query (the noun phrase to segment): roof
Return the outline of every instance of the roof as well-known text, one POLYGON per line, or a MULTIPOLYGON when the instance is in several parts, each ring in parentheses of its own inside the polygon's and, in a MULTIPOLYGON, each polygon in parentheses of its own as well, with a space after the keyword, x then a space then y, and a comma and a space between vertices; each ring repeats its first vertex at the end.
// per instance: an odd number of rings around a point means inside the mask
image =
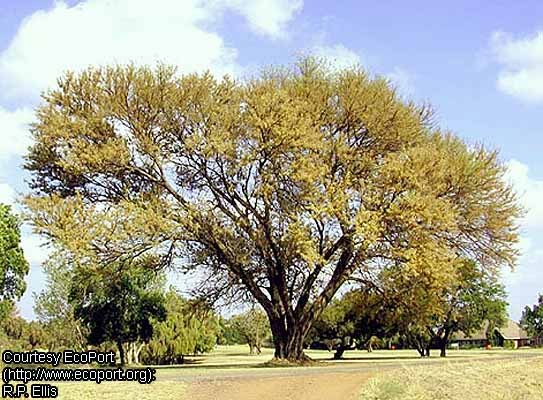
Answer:
POLYGON ((479 330, 474 332, 467 336, 464 332, 460 331, 455 333, 452 337, 452 341, 462 341, 483 340, 487 340, 487 337, 488 321, 485 321, 482 328, 479 330))
MULTIPOLYGON (((512 320, 508 319, 504 327, 495 328, 503 338, 507 340, 529 339, 530 337, 527 332, 522 329, 519 324, 512 320)), ((470 335, 466 335, 461 331, 454 334, 451 341, 462 341, 483 340, 487 340, 488 321, 485 321, 482 328, 478 331, 474 332, 470 335)))
POLYGON ((519 324, 512 320, 508 320, 506 325, 503 327, 498 329, 499 333, 503 336, 504 339, 529 339, 530 337, 527 332, 522 329, 519 324))

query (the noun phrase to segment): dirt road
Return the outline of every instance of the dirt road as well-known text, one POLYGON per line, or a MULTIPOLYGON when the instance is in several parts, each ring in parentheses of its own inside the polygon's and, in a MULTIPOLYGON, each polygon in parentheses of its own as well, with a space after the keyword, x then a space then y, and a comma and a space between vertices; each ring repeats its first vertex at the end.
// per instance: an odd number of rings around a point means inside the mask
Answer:
MULTIPOLYGON (((435 359, 411 361, 407 364, 398 361, 366 364, 350 363, 334 364, 323 367, 297 368, 252 368, 244 370, 237 370, 219 369, 211 374, 201 375, 197 374, 184 376, 178 378, 188 384, 186 399, 195 400, 339 400, 355 400, 359 399, 361 389, 366 381, 377 373, 406 366, 437 364, 445 362, 462 363, 471 360, 452 360, 435 359)), ((507 356, 491 357, 494 361, 530 357, 534 355, 518 353, 513 353, 507 356)))
POLYGON ((242 378, 233 378, 212 380, 208 379, 191 382, 186 394, 186 398, 192 400, 270 400, 274 399, 289 400, 355 400, 359 398, 360 389, 364 383, 373 373, 357 371, 338 373, 298 374, 293 371, 292 376, 274 376, 260 377, 254 376, 242 378))

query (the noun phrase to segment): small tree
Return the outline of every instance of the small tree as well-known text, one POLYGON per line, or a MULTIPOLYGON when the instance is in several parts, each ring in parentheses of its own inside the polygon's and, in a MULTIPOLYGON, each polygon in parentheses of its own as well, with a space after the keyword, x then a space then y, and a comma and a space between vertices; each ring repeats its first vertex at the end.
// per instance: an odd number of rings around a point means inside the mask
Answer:
POLYGON ((229 320, 228 320, 223 317, 219 317, 219 321, 220 331, 219 335, 217 339, 217 344, 222 345, 226 345, 245 344, 246 342, 242 335, 240 334, 238 330, 233 327, 229 320))
POLYGON ((261 348, 264 341, 269 337, 271 333, 268 320, 265 314, 260 309, 253 308, 243 313, 232 317, 229 322, 235 331, 236 330, 249 346, 249 353, 252 355, 261 353, 261 348))
POLYGON ((36 321, 31 321, 26 328, 26 339, 29 345, 32 350, 39 347, 46 346, 47 344, 47 333, 43 326, 40 322, 36 321))
POLYGON ((17 300, 24 294, 26 287, 24 279, 29 270, 29 265, 24 256, 20 243, 21 237, 19 223, 18 219, 11 213, 11 209, 9 205, 0 204, 0 319, 8 317, 12 307, 12 302, 17 300))
POLYGON ((47 333, 44 326, 38 321, 27 321, 23 318, 19 316, 15 307, 12 307, 8 315, 4 320, 0 322, 0 347, 16 351, 24 351, 33 350, 39 348, 47 348, 47 333))
POLYGON ((98 345, 108 341, 114 342, 118 348, 122 366, 126 363, 126 354, 130 355, 127 362, 131 363, 134 350, 133 344, 139 341, 147 342, 151 339, 153 332, 152 319, 163 320, 166 316, 163 294, 154 287, 158 278, 154 271, 144 264, 136 265, 112 265, 106 278, 101 274, 92 274, 90 268, 80 270, 75 277, 70 296, 70 300, 74 305, 74 315, 85 323, 88 333, 89 344, 98 345), (127 353, 125 349, 125 344, 129 345, 127 353))
POLYGON ((507 320, 507 305, 505 288, 498 280, 496 275, 483 270, 473 260, 466 260, 458 264, 455 282, 443 294, 444 312, 435 318, 434 324, 428 329, 433 333, 432 338, 439 344, 440 356, 445 357, 448 344, 451 337, 455 332, 462 331, 466 336, 482 328, 485 321, 489 326, 489 331, 493 331, 495 327, 501 327, 507 320))
POLYGON ((364 347, 369 353, 381 344, 383 339, 390 338, 400 331, 406 333, 407 327, 403 326, 405 314, 400 317, 396 305, 388 301, 382 292, 373 287, 353 290, 344 294, 342 298, 332 302, 315 323, 311 333, 313 340, 326 344, 329 349, 335 348, 334 359, 340 359, 346 350, 356 347, 360 348, 364 347))
POLYGON ((343 298, 332 303, 315 324, 314 330, 322 337, 336 340, 336 357, 340 357, 345 349, 350 347, 351 338, 358 338, 370 350, 376 342, 375 337, 390 337, 399 334, 407 344, 415 348, 422 357, 430 356, 430 347, 436 343, 441 351, 441 356, 445 356, 450 337, 456 332, 461 331, 468 334, 481 328, 486 321, 492 328, 504 324, 506 317, 506 293, 496 274, 484 270, 471 260, 459 260, 449 272, 447 277, 434 279, 426 273, 406 274, 395 268, 387 269, 380 274, 379 278, 361 289, 348 292, 343 298))
POLYGON ((171 289, 166 295, 166 304, 167 318, 163 321, 153 321, 154 330, 152 338, 143 351, 143 358, 148 362, 163 364, 174 364, 183 363, 186 355, 209 352, 213 349, 220 329, 218 319, 214 313, 202 303, 197 303, 184 299, 175 290, 171 289))
POLYGON ((381 321, 401 335, 424 356, 429 356, 431 347, 434 343, 439 347, 441 356, 445 357, 448 344, 451 337, 455 332, 461 331, 467 335, 481 328, 486 321, 491 328, 502 325, 506 319, 506 294, 503 285, 499 282, 497 271, 486 270, 472 260, 459 259, 451 267, 446 276, 439 280, 433 279, 428 275, 422 274, 411 276, 393 271, 382 276, 382 286, 383 300, 381 321))
POLYGON ((38 294, 34 293, 34 310, 38 319, 43 325, 47 333, 47 341, 49 350, 54 351, 65 348, 77 349, 82 351, 87 343, 86 337, 88 333, 80 320, 75 317, 74 306, 74 302, 70 302, 70 293, 74 276, 72 265, 61 252, 52 255, 43 267, 46 277, 45 288, 38 294))
POLYGON ((543 295, 539 295, 538 302, 531 307, 526 306, 522 314, 521 321, 521 325, 530 335, 537 336, 543 336, 543 295))
POLYGON ((350 347, 354 334, 354 322, 347 317, 350 306, 345 299, 333 301, 323 312, 319 319, 314 324, 312 330, 309 335, 312 340, 323 344, 327 347, 329 351, 336 348, 336 352, 333 358, 341 358, 346 347, 350 347))
POLYGON ((18 313, 14 304, 9 302, 3 303, 6 307, 6 315, 0 322, 0 335, 2 342, 1 347, 16 350, 27 350, 27 341, 25 337, 27 330, 28 322, 17 314, 18 313), (8 309, 7 306, 11 306, 8 309))

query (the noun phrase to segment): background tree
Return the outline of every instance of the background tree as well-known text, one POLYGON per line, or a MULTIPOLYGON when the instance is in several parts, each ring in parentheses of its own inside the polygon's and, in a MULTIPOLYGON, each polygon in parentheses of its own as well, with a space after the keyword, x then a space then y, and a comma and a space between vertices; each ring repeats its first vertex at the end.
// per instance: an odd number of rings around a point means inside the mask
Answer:
POLYGON ((271 333, 268 319, 265 313, 255 307, 243 313, 236 315, 230 318, 229 323, 235 331, 237 331, 239 336, 241 336, 248 345, 250 354, 260 354, 262 345, 265 340, 269 338, 271 333))
POLYGON ((47 333, 43 326, 40 322, 36 321, 32 321, 26 324, 26 339, 29 345, 31 350, 41 347, 47 346, 47 333))
POLYGON ((521 325, 530 335, 535 336, 543 336, 543 295, 540 295, 537 303, 532 306, 532 308, 526 306, 522 314, 521 321, 520 320, 521 325))
POLYGON ((334 358, 341 358, 345 348, 349 348, 354 344, 353 340, 356 335, 354 325, 354 321, 348 318, 356 314, 348 312, 352 309, 352 305, 346 299, 342 299, 333 301, 328 305, 319 318, 315 322, 309 334, 311 341, 324 344, 330 352, 334 347, 336 351, 334 358))
POLYGON ((469 336, 474 332, 481 329, 486 322, 489 326, 488 331, 494 331, 494 328, 503 326, 507 319, 507 305, 505 288, 498 280, 497 276, 484 271, 472 260, 464 260, 458 264, 457 272, 455 276, 455 282, 443 293, 444 312, 435 318, 433 325, 429 327, 433 339, 438 343, 441 357, 446 357, 446 350, 450 339, 453 334, 460 331, 469 336))
POLYGON ((238 330, 233 327, 229 320, 221 316, 219 318, 220 333, 217 339, 217 344, 221 345, 225 345, 246 344, 245 340, 238 330))
POLYGON ((399 271, 389 271, 381 276, 378 291, 381 300, 374 303, 378 308, 376 319, 385 326, 389 334, 394 332, 400 335, 423 356, 429 356, 432 345, 439 347, 441 356, 445 356, 450 337, 459 330, 468 335, 482 328, 483 324, 487 323, 492 327, 500 326, 507 320, 505 287, 499 282, 499 275, 497 271, 485 270, 473 261, 460 259, 446 272, 447 276, 437 280, 428 274, 407 275, 399 271))
POLYGON ((407 345, 417 349, 421 356, 425 356, 429 345, 430 337, 424 324, 422 333, 416 325, 416 321, 421 321, 420 311, 413 302, 410 307, 403 309, 394 296, 375 286, 354 289, 346 293, 339 299, 333 301, 325 310, 313 326, 310 337, 313 341, 327 344, 330 350, 335 347, 334 358, 338 359, 342 357, 345 350, 357 348, 365 348, 370 352, 399 335, 407 345))
POLYGON ((12 214, 10 206, 4 204, 0 204, 0 319, 8 317, 12 308, 12 302, 18 300, 24 293, 26 289, 25 277, 28 273, 29 269, 28 263, 25 259, 20 243, 21 238, 18 218, 12 214))
POLYGON ((204 304, 186 300, 171 288, 165 297, 167 317, 164 321, 154 321, 152 338, 143 350, 142 358, 145 362, 163 364, 179 364, 184 362, 186 355, 209 352, 214 348, 220 331, 219 321, 215 314, 204 304))
POLYGON ((9 349, 15 351, 28 351, 38 349, 47 349, 46 332, 43 325, 37 321, 27 321, 18 315, 17 309, 13 306, 8 315, 4 320, 0 322, 0 346, 4 349, 9 349))
POLYGON ((334 300, 324 311, 314 325, 310 334, 313 341, 325 343, 329 350, 335 349, 334 359, 341 359, 345 350, 357 348, 366 348, 369 352, 377 345, 377 336, 385 337, 386 333, 384 326, 376 317, 376 305, 382 302, 381 296, 370 291, 356 290, 351 290, 338 299, 334 300))
POLYGON ((47 333, 47 346, 50 351, 58 351, 65 348, 74 349, 81 351, 85 349, 87 342, 86 338, 88 333, 82 325, 81 321, 75 317, 74 306, 74 301, 70 302, 70 295, 72 284, 75 278, 73 269, 71 264, 62 253, 56 253, 50 257, 43 267, 46 277, 45 288, 38 294, 34 293, 34 310, 37 318, 42 324, 47 333))
POLYGON ((28 323, 23 318, 19 316, 14 304, 5 302, 5 306, 11 305, 8 312, 6 309, 7 315, 0 322, 0 335, 2 347, 5 349, 20 350, 27 350, 27 343, 25 339, 26 328, 28 323))
POLYGON ((111 265, 109 280, 104 280, 102 276, 93 274, 87 269, 80 270, 74 278, 74 283, 71 288, 70 299, 74 305, 74 316, 83 321, 88 332, 88 343, 98 345, 108 341, 115 343, 119 351, 121 364, 132 363, 135 354, 137 360, 137 348, 135 347, 138 342, 147 342, 151 339, 153 332, 152 319, 163 320, 166 316, 163 293, 155 288, 158 278, 156 272, 143 263, 136 265, 111 265))
POLYGON ((100 263, 152 254, 160 257, 163 266, 171 266, 182 256, 191 260, 188 270, 200 270, 210 297, 236 296, 258 302, 269 318, 277 357, 296 361, 304 359, 303 342, 312 325, 337 292, 353 275, 364 274, 370 281, 376 270, 395 268, 441 277, 459 257, 469 256, 489 269, 515 263, 517 234, 515 219, 520 214, 514 195, 503 179, 505 169, 496 153, 477 146, 466 146, 459 138, 434 126, 429 108, 404 101, 384 78, 373 78, 359 68, 338 71, 310 58, 300 60, 295 66, 270 69, 244 83, 227 77, 217 80, 209 73, 178 76, 173 68, 160 66, 155 69, 128 67, 92 68, 79 74, 68 73, 43 98, 33 130, 34 141, 25 166, 32 176, 31 193, 26 202, 37 231, 57 240, 69 250, 100 263))

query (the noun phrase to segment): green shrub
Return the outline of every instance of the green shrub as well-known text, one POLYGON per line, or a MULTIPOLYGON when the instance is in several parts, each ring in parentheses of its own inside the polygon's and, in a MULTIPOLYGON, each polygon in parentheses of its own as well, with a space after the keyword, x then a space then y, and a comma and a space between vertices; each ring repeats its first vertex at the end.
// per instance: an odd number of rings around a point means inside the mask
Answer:
POLYGON ((503 344, 504 349, 516 349, 515 344, 513 340, 504 340, 504 346, 503 344))

